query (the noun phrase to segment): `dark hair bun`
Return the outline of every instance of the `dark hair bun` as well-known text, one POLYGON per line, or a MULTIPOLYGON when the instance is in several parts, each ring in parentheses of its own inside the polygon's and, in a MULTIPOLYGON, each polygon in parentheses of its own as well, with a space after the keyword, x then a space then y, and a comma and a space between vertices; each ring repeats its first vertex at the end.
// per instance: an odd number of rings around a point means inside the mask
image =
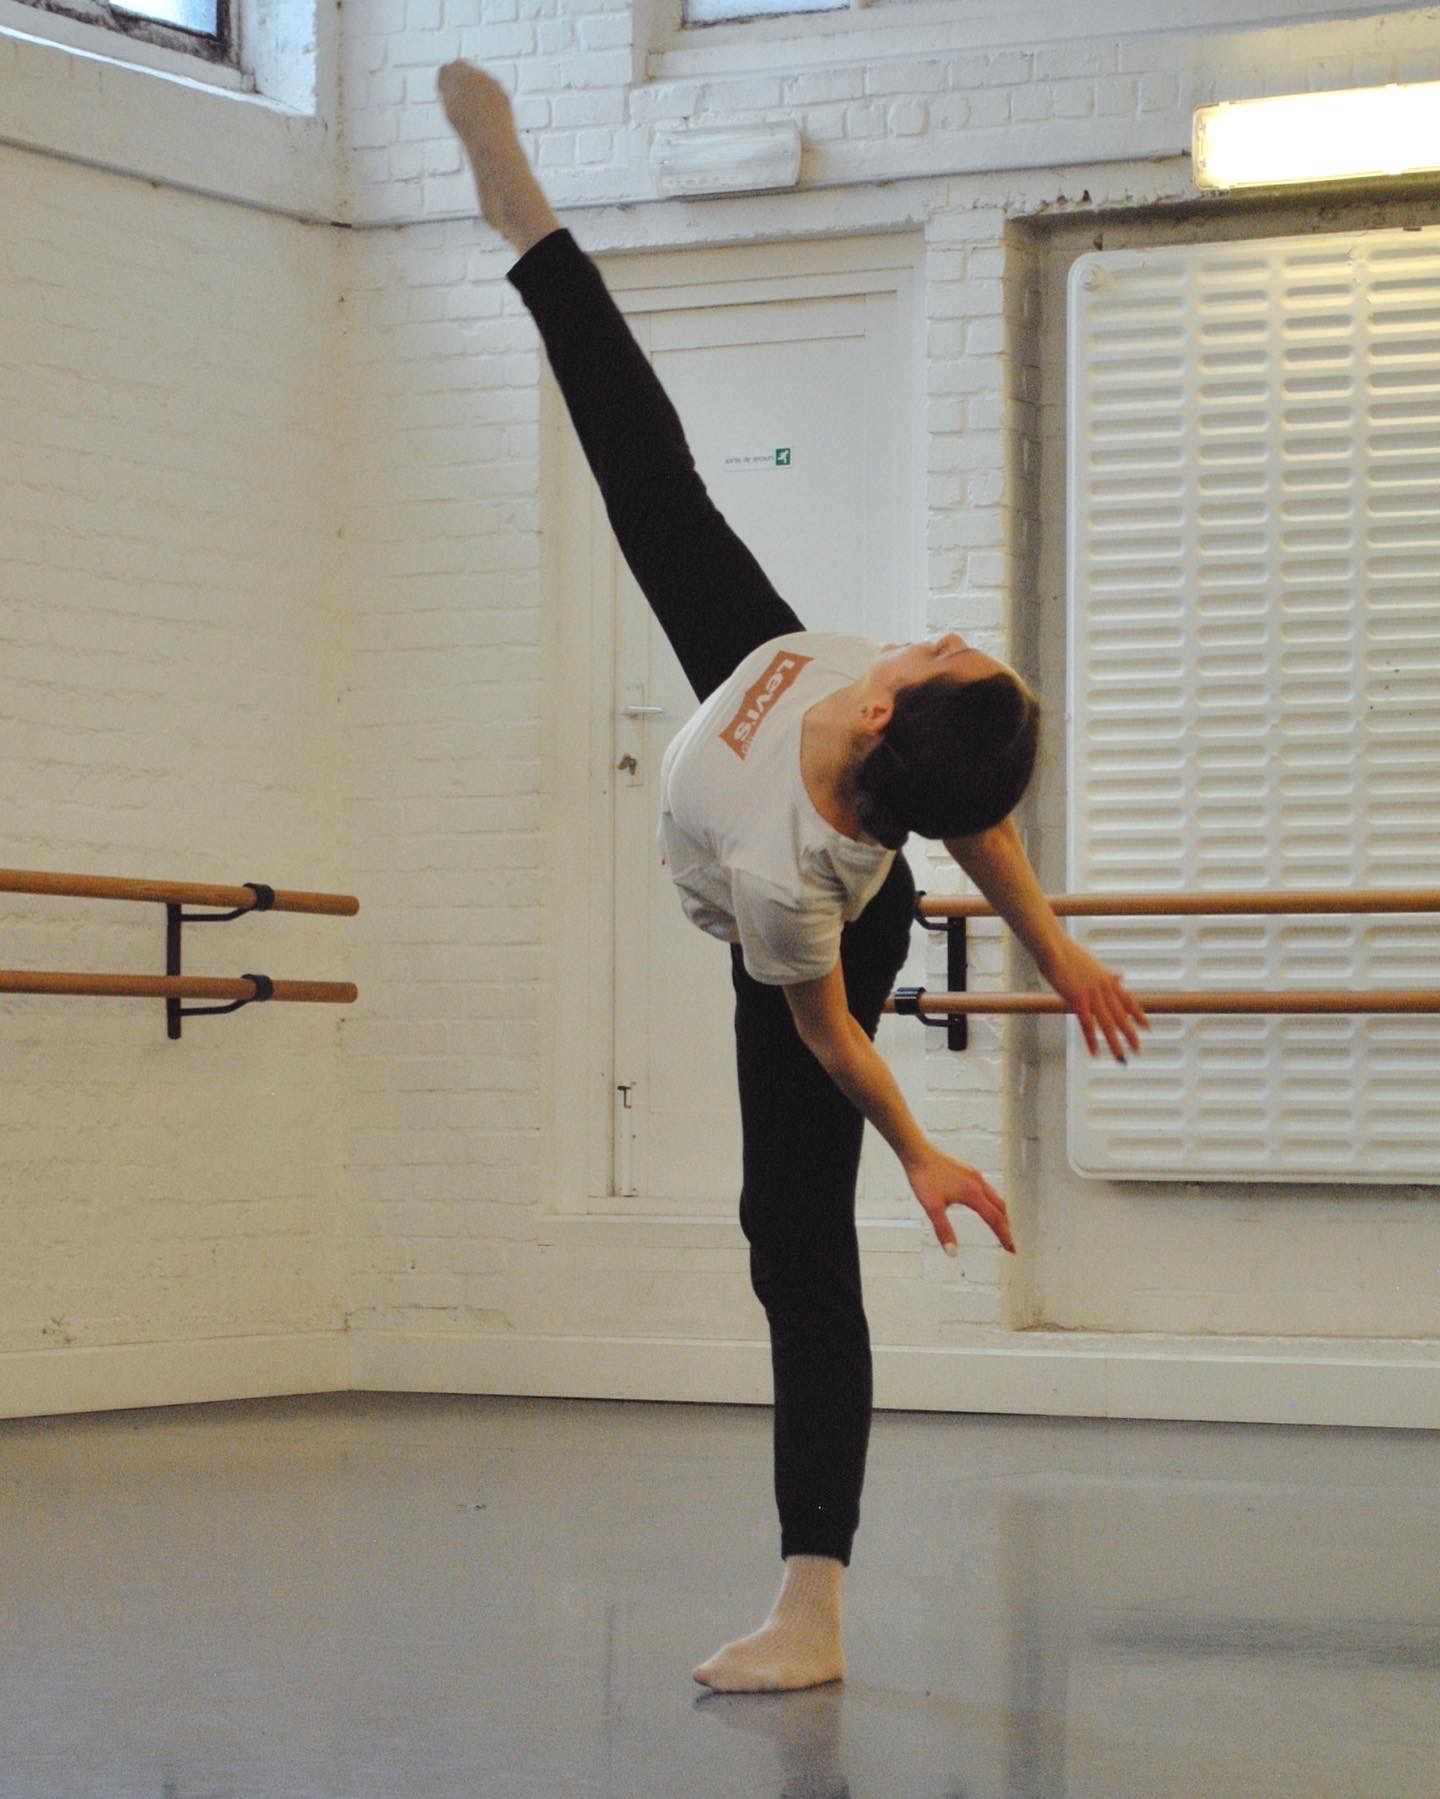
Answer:
POLYGON ((1008 671, 965 684, 940 676, 899 690, 890 725, 854 777, 861 827, 885 847, 899 850, 910 832, 936 839, 971 836, 1002 822, 1020 801, 1032 775, 1038 747, 1039 704, 1026 686, 1008 671))

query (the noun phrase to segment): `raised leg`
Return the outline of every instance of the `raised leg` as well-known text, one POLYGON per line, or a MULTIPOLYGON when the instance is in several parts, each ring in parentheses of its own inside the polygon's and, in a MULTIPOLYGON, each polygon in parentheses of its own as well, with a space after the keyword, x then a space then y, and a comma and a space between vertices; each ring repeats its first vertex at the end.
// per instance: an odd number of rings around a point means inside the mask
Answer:
POLYGON ((442 69, 439 82, 446 109, 469 154, 483 214, 521 254, 509 277, 533 315, 586 457, 596 477, 618 544, 700 698, 726 679, 746 654, 772 638, 804 628, 711 500, 694 464, 678 415, 592 262, 559 224, 523 154, 505 92, 492 78, 462 62, 442 69))

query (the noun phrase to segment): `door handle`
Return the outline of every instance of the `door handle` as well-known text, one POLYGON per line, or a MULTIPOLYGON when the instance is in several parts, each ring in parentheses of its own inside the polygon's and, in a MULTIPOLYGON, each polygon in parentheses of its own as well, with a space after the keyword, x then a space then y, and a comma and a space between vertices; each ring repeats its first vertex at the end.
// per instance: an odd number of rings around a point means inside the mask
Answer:
POLYGON ((628 706, 621 709, 620 715, 632 718, 657 717, 667 716, 666 709, 655 706, 628 706))

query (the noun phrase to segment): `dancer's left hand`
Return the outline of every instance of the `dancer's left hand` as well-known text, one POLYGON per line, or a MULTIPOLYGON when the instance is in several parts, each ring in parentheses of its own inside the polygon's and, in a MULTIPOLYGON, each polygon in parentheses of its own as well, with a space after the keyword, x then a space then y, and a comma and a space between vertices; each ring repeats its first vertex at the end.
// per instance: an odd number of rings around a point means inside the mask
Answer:
POLYGON ((1141 1046, 1136 1026, 1149 1030, 1149 1021, 1139 1001, 1125 989, 1123 977, 1103 965, 1081 945, 1071 940, 1056 962, 1044 971, 1047 979, 1079 1021, 1090 1055, 1098 1054, 1098 1033, 1102 1032, 1115 1059, 1123 1064, 1126 1060, 1121 1038, 1137 1054, 1141 1046))

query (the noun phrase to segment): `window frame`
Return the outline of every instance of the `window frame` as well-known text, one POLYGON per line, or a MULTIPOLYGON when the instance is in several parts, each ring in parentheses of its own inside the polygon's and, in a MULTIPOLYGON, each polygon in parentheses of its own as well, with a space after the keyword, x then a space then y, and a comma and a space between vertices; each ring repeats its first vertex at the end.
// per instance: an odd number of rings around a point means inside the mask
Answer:
POLYGON ((130 39, 234 69, 239 69, 239 49, 235 0, 216 0, 216 33, 201 33, 114 7, 106 0, 20 0, 20 4, 39 12, 58 15, 101 30, 109 30, 130 39))
POLYGON ((813 16, 852 12, 868 6, 870 0, 821 0, 820 4, 799 5, 796 0, 782 0, 782 5, 761 7, 755 6, 755 0, 732 0, 741 10, 716 17, 696 20, 687 17, 686 0, 679 0, 679 29, 685 32, 701 31, 729 25, 751 25, 764 20, 785 19, 793 20, 813 16), (749 3, 753 10, 742 10, 749 3))

